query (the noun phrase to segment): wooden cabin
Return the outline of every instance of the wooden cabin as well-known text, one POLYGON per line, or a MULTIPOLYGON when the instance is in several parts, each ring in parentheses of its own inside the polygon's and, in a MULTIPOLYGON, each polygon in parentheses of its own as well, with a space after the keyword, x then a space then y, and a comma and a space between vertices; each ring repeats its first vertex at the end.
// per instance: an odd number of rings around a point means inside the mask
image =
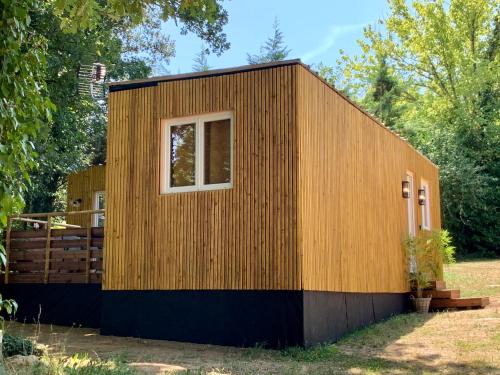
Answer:
MULTIPOLYGON (((106 170, 104 165, 97 165, 69 175, 67 181, 67 206, 68 212, 78 211, 99 210, 105 208, 105 174, 106 170)), ((98 213, 89 215, 84 214, 68 216, 67 223, 83 226, 100 227, 104 227, 104 215, 98 213)))
POLYGON ((114 83, 109 86, 108 164, 83 173, 83 183, 70 178, 68 200, 81 199, 82 208, 89 209, 94 193, 105 190, 104 268, 99 306, 101 333, 229 345, 308 345, 337 339, 346 332, 406 310, 409 289, 401 241, 410 233, 441 228, 438 167, 297 60, 280 62, 114 83), (416 190, 425 189, 425 200, 418 202, 416 190), (105 167, 105 189, 99 180, 105 167))

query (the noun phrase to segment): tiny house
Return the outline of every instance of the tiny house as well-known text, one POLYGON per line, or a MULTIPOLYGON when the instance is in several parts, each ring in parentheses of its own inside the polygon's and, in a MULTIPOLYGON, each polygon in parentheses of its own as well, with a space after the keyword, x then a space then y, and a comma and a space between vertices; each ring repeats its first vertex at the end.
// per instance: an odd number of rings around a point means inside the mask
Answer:
POLYGON ((104 223, 102 286, 99 292, 99 323, 102 334, 131 336, 230 345, 307 345, 336 339, 347 332, 406 310, 409 288, 405 275, 407 267, 402 250, 402 238, 423 229, 440 229, 438 167, 297 60, 289 61, 115 83, 109 85, 109 121, 106 165, 70 177, 68 192, 68 209, 98 209, 105 198, 105 216, 85 222, 76 216, 68 223, 96 227, 104 223), (416 199, 418 189, 424 192, 424 199, 416 199))

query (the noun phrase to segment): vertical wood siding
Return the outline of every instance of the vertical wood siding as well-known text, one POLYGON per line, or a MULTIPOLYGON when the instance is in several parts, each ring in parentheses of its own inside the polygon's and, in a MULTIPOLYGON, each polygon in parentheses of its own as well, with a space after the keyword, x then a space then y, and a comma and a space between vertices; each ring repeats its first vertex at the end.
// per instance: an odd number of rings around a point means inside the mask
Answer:
POLYGON ((301 263, 297 256, 297 143, 295 119, 295 65, 276 68, 160 83, 156 86, 110 93, 107 168, 107 210, 105 228, 105 273, 103 288, 107 290, 184 289, 301 289, 301 263), (233 111, 233 189, 160 195, 160 120, 222 111, 233 111))
MULTIPOLYGON (((407 210, 407 200, 402 198, 401 183, 408 169, 414 173, 415 197, 422 177, 430 184, 431 224, 433 228, 440 228, 440 214, 438 172, 436 167, 402 140, 377 123, 304 68, 298 67, 297 85, 299 170, 299 235, 302 257, 303 289, 309 290, 359 292, 401 292, 409 289, 405 280, 405 266, 401 243, 408 231, 407 210)), ((415 210, 417 218, 417 228, 422 223, 421 209, 415 198, 415 210)))
MULTIPOLYGON (((407 201, 401 197, 401 182, 407 170, 414 172, 415 194, 422 177, 430 183, 431 227, 440 228, 438 172, 436 167, 407 144, 355 107, 300 65, 282 67, 160 83, 156 86, 110 93, 109 101, 108 150, 104 290, 179 289, 273 289, 363 292, 399 292, 407 290, 401 242, 407 232, 407 201), (169 194, 160 195, 160 162, 161 120, 223 111, 233 111, 233 189, 169 194)), ((421 222, 421 209, 415 200, 418 226, 421 222)))
MULTIPOLYGON (((89 210, 93 209, 93 201, 94 193, 98 191, 105 191, 105 171, 106 167, 104 165, 92 166, 85 170, 68 175, 67 190, 67 211, 76 211, 89 210), (71 202, 76 199, 83 199, 79 207, 72 207, 71 202)), ((92 215, 76 215, 72 216, 67 216, 67 223, 83 226, 89 226, 89 221, 92 215)))

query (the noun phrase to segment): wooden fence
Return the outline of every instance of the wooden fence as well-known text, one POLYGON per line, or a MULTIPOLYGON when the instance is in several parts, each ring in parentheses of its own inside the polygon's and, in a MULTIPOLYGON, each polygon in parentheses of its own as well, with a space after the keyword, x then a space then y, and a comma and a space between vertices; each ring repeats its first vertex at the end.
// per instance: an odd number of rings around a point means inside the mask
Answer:
POLYGON ((73 215, 87 215, 104 214, 104 210, 91 210, 87 211, 61 212, 34 214, 24 214, 9 218, 5 241, 7 262, 4 283, 101 283, 103 268, 103 252, 104 232, 102 227, 91 227, 89 222, 89 227, 80 227, 76 225, 55 222, 55 218, 73 215), (32 228, 20 230, 14 228, 13 224, 17 221, 31 223, 39 229, 32 228))

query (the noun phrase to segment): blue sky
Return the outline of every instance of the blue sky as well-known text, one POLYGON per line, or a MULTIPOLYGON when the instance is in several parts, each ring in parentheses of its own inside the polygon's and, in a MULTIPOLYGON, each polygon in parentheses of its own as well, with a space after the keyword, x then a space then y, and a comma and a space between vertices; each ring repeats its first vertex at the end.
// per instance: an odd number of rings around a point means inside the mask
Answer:
MULTIPOLYGON (((291 0, 234 0, 223 2, 230 18, 225 30, 232 47, 219 57, 212 53, 207 60, 212 68, 223 68, 246 64, 246 53, 258 53, 260 47, 271 34, 274 18, 277 17, 286 43, 291 50, 289 58, 301 58, 306 64, 316 64, 322 62, 328 65, 334 65, 339 55, 340 48, 350 55, 360 51, 355 41, 362 36, 363 25, 373 24, 387 13, 388 8, 385 0, 352 0, 348 1, 332 0, 310 0, 306 2, 291 0)), ((192 71, 193 58, 200 50, 202 41, 192 34, 182 36, 173 23, 168 22, 165 26, 165 31, 171 35, 176 42, 176 55, 171 61, 170 65, 166 67, 171 74, 182 73, 192 71)))

